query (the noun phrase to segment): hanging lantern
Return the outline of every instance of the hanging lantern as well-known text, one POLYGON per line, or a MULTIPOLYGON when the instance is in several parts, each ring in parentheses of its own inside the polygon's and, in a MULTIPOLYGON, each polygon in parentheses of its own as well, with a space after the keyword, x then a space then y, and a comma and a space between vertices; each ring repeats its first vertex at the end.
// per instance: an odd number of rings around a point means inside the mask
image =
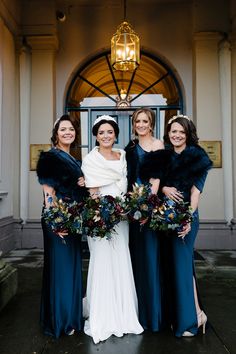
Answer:
POLYGON ((116 70, 125 71, 133 71, 139 66, 140 62, 140 41, 138 35, 134 31, 131 25, 127 21, 123 21, 118 27, 116 32, 113 36, 111 40, 111 63, 112 67, 116 70))

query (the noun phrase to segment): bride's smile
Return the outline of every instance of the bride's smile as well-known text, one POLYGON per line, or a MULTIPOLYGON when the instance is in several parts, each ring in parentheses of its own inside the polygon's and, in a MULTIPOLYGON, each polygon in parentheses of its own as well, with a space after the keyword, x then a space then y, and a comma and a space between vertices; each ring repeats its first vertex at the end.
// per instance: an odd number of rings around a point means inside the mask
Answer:
POLYGON ((105 148, 112 147, 116 139, 116 137, 114 129, 110 124, 106 123, 101 125, 98 131, 97 138, 96 136, 97 141, 99 144, 100 148, 104 147, 105 148))

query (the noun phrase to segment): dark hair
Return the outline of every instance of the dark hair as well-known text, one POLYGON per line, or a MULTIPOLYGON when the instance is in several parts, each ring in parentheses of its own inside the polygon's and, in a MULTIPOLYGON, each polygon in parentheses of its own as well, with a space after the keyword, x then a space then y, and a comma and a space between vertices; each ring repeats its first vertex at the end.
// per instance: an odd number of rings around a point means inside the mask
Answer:
POLYGON ((132 126, 133 134, 135 134, 134 124, 135 124, 137 118, 140 113, 145 113, 147 116, 149 120, 150 126, 153 134, 154 129, 155 125, 155 114, 153 110, 149 108, 139 108, 133 113, 132 118, 132 126))
MULTIPOLYGON (((102 120, 98 122, 98 123, 93 126, 92 130, 92 134, 95 136, 97 136, 99 128, 102 124, 106 124, 106 123, 110 124, 113 128, 115 133, 116 138, 118 138, 119 132, 119 128, 118 124, 114 121, 112 120, 102 119, 102 120)), ((97 141, 96 140, 96 145, 98 145, 97 141)))
POLYGON ((186 136, 186 145, 198 145, 198 141, 199 139, 197 135, 196 128, 192 120, 179 116, 178 116, 166 125, 165 134, 163 138, 165 144, 171 144, 169 137, 169 132, 173 123, 179 123, 184 129, 186 136))
POLYGON ((73 143, 71 144, 71 148, 73 148, 77 143, 78 133, 78 129, 75 123, 72 119, 68 114, 64 114, 66 115, 63 115, 58 119, 56 121, 52 131, 51 141, 54 147, 55 146, 58 144, 58 130, 61 122, 63 121, 67 121, 71 122, 72 125, 75 130, 75 139, 73 143))

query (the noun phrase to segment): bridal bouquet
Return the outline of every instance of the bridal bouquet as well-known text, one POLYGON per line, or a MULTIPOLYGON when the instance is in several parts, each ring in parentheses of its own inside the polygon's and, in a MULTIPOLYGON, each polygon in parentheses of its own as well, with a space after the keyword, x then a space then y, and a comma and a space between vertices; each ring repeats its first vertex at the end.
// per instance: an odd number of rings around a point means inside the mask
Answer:
POLYGON ((172 230, 181 231, 185 225, 193 220, 192 209, 189 205, 190 204, 183 201, 176 202, 171 199, 165 197, 163 201, 160 205, 153 208, 151 216, 149 225, 151 229, 155 230, 159 229, 165 231, 170 229, 172 230))
POLYGON ((142 185, 144 184, 138 185, 136 182, 133 186, 133 190, 125 194, 125 210, 129 220, 131 221, 138 221, 141 225, 147 222, 151 218, 153 208, 158 208, 160 201, 157 195, 151 194, 151 190, 150 185, 142 185))
POLYGON ((47 224, 52 230, 53 232, 57 233, 61 232, 66 231, 77 234, 82 234, 82 223, 81 212, 82 204, 75 201, 71 202, 64 200, 55 198, 51 199, 51 204, 48 208, 44 208, 43 213, 42 211, 42 216, 47 224))
POLYGON ((124 212, 123 203, 122 199, 118 197, 114 197, 110 195, 106 195, 104 196, 100 196, 95 199, 87 198, 84 203, 82 212, 83 226, 83 233, 91 237, 98 237, 102 238, 111 239, 112 235, 111 236, 112 232, 115 232, 115 227, 124 217, 124 212))

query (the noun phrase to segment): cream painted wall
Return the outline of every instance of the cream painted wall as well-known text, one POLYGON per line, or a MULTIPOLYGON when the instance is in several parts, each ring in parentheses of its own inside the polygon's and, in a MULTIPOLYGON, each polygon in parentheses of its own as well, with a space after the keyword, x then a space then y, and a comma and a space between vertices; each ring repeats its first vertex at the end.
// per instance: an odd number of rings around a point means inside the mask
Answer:
MULTIPOLYGON (((200 33, 195 36, 195 72, 194 93, 195 113, 197 129, 200 140, 222 140, 221 130, 222 128, 221 121, 221 114, 219 84, 218 44, 221 38, 220 34, 207 32, 208 33, 200 33)), ((210 171, 205 191, 202 196, 201 205, 201 215, 204 215, 204 219, 224 219, 224 207, 223 172, 221 168, 217 168, 210 171)))
POLYGON ((15 84, 16 80, 16 63, 14 39, 12 35, 3 23, 2 30, 2 38, 3 42, 1 55, 3 80, 2 85, 2 110, 1 135, 1 140, 2 148, 0 160, 1 167, 0 190, 8 191, 8 195, 0 202, 0 218, 14 215, 13 214, 13 195, 18 192, 15 182, 19 177, 17 165, 18 167, 19 151, 19 141, 17 137, 18 117, 16 107, 16 88, 15 84))
MULTIPOLYGON (((32 55, 31 94, 31 108, 30 144, 46 144, 50 143, 50 138, 55 114, 54 113, 54 68, 54 51, 50 50, 32 49, 32 55)), ((28 219, 40 219, 43 197, 42 199, 42 189, 37 180, 36 173, 35 171, 29 171, 29 204, 28 219)))

